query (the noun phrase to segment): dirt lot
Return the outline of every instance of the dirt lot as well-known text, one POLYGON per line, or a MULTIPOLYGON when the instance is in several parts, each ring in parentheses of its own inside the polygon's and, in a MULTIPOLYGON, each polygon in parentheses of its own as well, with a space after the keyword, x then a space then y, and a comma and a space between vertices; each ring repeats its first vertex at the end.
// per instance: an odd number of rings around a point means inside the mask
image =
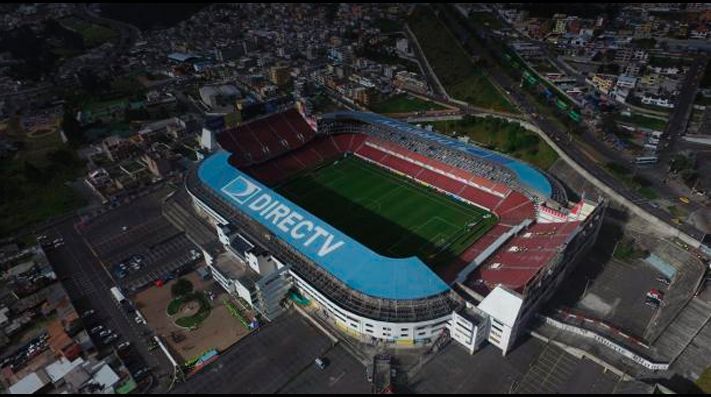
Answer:
MULTIPOLYGON (((171 288, 175 279, 160 288, 152 287, 136 295, 135 300, 137 306, 155 332, 185 361, 213 348, 223 351, 249 333, 229 312, 222 302, 223 298, 228 296, 223 292, 218 293, 212 303, 212 310, 208 318, 195 331, 188 331, 174 324, 175 319, 167 315, 166 308, 172 299, 171 288), (171 336, 172 332, 184 336, 184 340, 176 343, 171 336)), ((205 281, 201 280, 197 274, 193 272, 184 277, 193 283, 195 291, 203 291, 207 290, 218 291, 213 280, 205 281)))

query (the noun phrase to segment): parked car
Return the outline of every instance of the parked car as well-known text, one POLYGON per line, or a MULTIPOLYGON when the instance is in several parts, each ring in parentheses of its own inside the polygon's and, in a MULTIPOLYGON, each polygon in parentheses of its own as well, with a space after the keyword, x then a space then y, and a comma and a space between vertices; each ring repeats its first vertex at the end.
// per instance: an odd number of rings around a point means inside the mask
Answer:
POLYGON ((661 302, 658 300, 654 298, 650 297, 646 297, 645 300, 645 304, 652 307, 657 308, 660 306, 661 302))
POLYGON ((112 333, 104 338, 101 342, 104 344, 108 344, 112 342, 117 339, 118 339, 118 336, 116 334, 112 333))
POLYGON ((121 350, 125 349, 129 347, 130 347, 130 342, 128 341, 124 342, 123 342, 116 347, 120 350, 121 350))
POLYGON ((653 297, 660 300, 663 299, 664 295, 664 293, 654 288, 653 288, 648 291, 647 296, 653 297))
POLYGON ((102 338, 112 334, 112 331, 109 329, 107 329, 100 332, 99 332, 98 336, 102 338))
POLYGON ((101 325, 100 325, 93 327, 90 331, 90 333, 95 334, 103 330, 105 328, 101 325))
POLYGON ((657 276, 657 281, 665 285, 670 285, 670 280, 665 277, 661 276, 659 276, 658 278, 657 276))
POLYGON ((328 365, 328 362, 324 359, 320 358, 316 358, 315 360, 315 364, 321 369, 325 369, 328 365))
POLYGON ((150 370, 147 368, 145 367, 141 369, 132 374, 132 375, 135 380, 139 380, 147 376, 150 370))
POLYGON ((95 314, 95 310, 93 309, 91 309, 86 311, 82 314, 82 318, 87 318, 95 314))

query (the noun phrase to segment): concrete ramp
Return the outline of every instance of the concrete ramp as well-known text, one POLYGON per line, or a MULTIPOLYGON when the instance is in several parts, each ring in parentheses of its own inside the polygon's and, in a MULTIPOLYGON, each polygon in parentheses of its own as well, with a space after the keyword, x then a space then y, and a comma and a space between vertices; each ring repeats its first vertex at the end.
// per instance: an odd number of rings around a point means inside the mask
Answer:
POLYGON ((711 312, 709 305, 697 299, 692 299, 669 325, 655 342, 653 346, 657 350, 657 355, 671 362, 677 358, 691 342, 696 335, 700 332, 711 316, 711 312))

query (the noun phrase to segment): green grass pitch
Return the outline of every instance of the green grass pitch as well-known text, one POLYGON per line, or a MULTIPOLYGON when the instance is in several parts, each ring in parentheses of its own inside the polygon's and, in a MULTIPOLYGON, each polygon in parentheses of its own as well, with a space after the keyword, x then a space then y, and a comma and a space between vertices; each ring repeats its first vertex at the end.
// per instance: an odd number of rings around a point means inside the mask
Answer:
POLYGON ((349 156, 336 162, 299 174, 280 186, 275 187, 276 191, 318 217, 381 255, 397 258, 416 256, 433 268, 450 263, 453 259, 490 229, 498 221, 494 215, 482 209, 463 203, 427 187, 353 156, 349 156))

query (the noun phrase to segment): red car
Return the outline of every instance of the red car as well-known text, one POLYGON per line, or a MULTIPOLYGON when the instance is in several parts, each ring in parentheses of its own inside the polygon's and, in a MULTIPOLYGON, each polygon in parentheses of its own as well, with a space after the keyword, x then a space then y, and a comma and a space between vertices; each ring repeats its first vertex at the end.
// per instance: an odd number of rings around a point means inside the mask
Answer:
POLYGON ((654 288, 652 288, 647 294, 647 295, 661 300, 662 298, 663 300, 664 293, 654 288))

